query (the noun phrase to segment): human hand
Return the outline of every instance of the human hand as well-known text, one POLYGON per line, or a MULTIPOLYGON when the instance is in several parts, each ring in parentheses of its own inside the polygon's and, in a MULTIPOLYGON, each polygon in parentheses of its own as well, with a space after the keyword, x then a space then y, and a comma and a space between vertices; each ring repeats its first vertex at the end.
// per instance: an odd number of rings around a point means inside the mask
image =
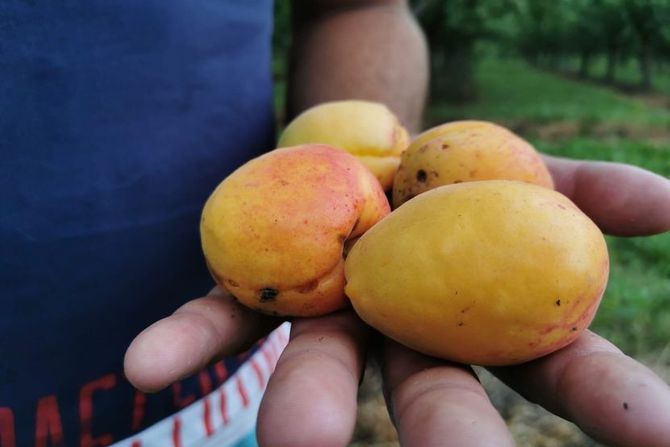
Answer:
MULTIPOLYGON (((563 417, 574 422, 595 439, 612 446, 667 446, 670 439, 670 390, 664 382, 648 369, 623 353, 607 341, 591 332, 586 332, 572 344, 557 352, 526 364, 502 368, 490 368, 493 373, 530 400, 563 417)), ((417 446, 445 445, 445 440, 454 445, 514 445, 502 419, 494 409, 484 391, 470 368, 426 357, 387 340, 382 357, 387 401, 398 431, 402 445, 417 446)), ((621 164, 584 162, 545 157, 556 183, 557 189, 567 195, 607 233, 626 236, 656 234, 670 229, 670 181, 641 169, 621 164)))
MULTIPOLYGON (((649 370, 597 335, 587 332, 574 343, 556 353, 523 365, 493 369, 494 373, 531 400, 576 423, 594 438, 611 445, 666 445, 670 435, 670 388, 649 370)), ((318 318, 294 320, 289 344, 280 358, 261 405, 258 422, 258 439, 262 446, 301 445, 339 446, 348 444, 355 423, 357 390, 364 365, 371 332, 350 310, 318 318)), ((402 445, 514 445, 511 435, 470 368, 421 355, 386 339, 381 348, 382 367, 389 410, 396 425, 402 445)), ((279 320, 261 315, 240 306, 225 292, 216 288, 208 296, 188 303, 171 316, 156 323, 139 335, 131 345, 126 356, 126 374, 130 381, 143 390, 155 391, 198 370, 216 357, 238 352, 277 325, 279 320)), ((616 164, 579 162, 546 157, 559 190, 570 197, 607 232, 620 235, 654 234, 670 229, 670 181, 634 167, 616 164)))

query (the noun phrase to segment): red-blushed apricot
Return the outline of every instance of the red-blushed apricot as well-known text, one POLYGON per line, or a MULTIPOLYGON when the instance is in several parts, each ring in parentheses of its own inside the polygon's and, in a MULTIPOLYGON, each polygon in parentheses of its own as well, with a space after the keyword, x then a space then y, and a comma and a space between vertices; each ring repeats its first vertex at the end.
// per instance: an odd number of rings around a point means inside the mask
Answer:
POLYGON ((244 305, 268 314, 294 316, 317 316, 345 307, 349 303, 344 294, 343 251, 348 240, 359 236, 389 212, 389 204, 377 180, 355 157, 345 151, 328 146, 316 144, 277 149, 248 162, 227 177, 213 192, 204 207, 200 226, 202 246, 210 271, 217 282, 228 290, 244 305))
POLYGON ((393 191, 393 203, 395 208, 414 196, 441 185, 473 181, 498 179, 523 181, 553 189, 553 180, 541 157, 531 144, 502 126, 490 122, 480 121, 455 121, 432 128, 419 135, 402 154, 400 165, 394 180, 393 191))

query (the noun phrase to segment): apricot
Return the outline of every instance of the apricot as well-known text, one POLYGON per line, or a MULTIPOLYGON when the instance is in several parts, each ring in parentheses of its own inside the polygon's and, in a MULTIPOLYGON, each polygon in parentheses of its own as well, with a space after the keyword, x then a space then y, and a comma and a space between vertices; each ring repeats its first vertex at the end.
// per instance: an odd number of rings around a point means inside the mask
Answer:
POLYGON ((523 181, 553 189, 553 180, 542 158, 532 145, 506 128, 490 122, 482 121, 455 121, 432 128, 419 135, 402 155, 399 167, 393 184, 393 203, 395 208, 414 196, 438 186, 471 181, 499 179, 523 181))
POLYGON ((246 306, 268 314, 294 316, 314 316, 324 314, 349 305, 344 293, 343 250, 351 239, 355 239, 390 211, 389 203, 374 176, 353 156, 341 150, 324 145, 304 145, 274 150, 248 162, 229 175, 212 193, 203 209, 200 228, 202 247, 210 270, 215 280, 246 306))
POLYGON ((400 161, 400 155, 409 143, 409 134, 396 117, 384 104, 358 100, 349 100, 322 103, 305 111, 290 122, 279 139, 278 146, 283 147, 311 143, 323 143, 344 149, 357 157, 375 176, 385 190, 390 190, 400 161))
POLYGON ((598 307, 607 282, 609 262, 605 240, 598 227, 565 196, 551 189, 516 181, 492 180, 442 186, 419 195, 395 210, 361 237, 350 251, 345 263, 346 289, 355 310, 364 321, 392 339, 426 354, 462 363, 484 365, 508 365, 529 361, 568 345, 588 327, 598 307))

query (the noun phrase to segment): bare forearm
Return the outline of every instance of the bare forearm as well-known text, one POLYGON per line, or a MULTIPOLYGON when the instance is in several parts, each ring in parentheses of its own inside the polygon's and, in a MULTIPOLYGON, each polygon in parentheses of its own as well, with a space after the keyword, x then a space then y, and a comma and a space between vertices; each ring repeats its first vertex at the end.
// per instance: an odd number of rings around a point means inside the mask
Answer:
POLYGON ((428 83, 427 50, 423 35, 404 1, 306 1, 294 1, 294 37, 288 94, 288 116, 292 117, 306 108, 321 102, 344 99, 365 99, 385 103, 397 114, 403 123, 412 133, 420 130, 428 83), (339 4, 328 8, 328 3, 339 4))

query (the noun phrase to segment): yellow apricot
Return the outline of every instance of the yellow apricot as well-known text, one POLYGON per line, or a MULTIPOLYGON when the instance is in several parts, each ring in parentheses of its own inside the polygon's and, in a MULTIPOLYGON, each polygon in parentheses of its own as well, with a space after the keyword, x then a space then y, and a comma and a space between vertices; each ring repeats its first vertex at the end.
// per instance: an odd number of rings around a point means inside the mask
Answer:
POLYGON ((322 103, 307 110, 292 120, 284 130, 278 142, 278 147, 284 147, 310 143, 323 143, 344 149, 357 157, 375 176, 380 182, 385 190, 390 189, 399 163, 401 153, 409 143, 409 137, 407 131, 401 124, 396 116, 383 104, 358 100, 348 100, 322 103))
POLYGON ((442 186, 422 194, 401 206, 363 235, 350 251, 345 263, 346 292, 359 316, 370 325, 391 338, 423 353, 466 364, 505 365, 520 363, 545 355, 572 342, 592 321, 606 286, 609 264, 606 242, 598 227, 565 196, 547 188, 515 181, 493 180, 442 186))
POLYGON ((356 238, 389 212, 389 204, 377 181, 353 156, 339 149, 323 145, 304 145, 274 150, 244 164, 224 180, 210 196, 203 209, 200 228, 202 247, 210 270, 217 283, 224 287, 243 304, 256 310, 273 315, 310 316, 321 315, 346 306, 348 302, 344 294, 343 251, 349 238, 356 238))
POLYGON ((483 121, 457 121, 444 124, 428 130, 418 136, 402 155, 399 168, 394 181, 393 192, 393 203, 395 208, 414 196, 438 186, 471 181, 499 179, 524 181, 553 189, 553 181, 539 153, 526 141, 502 126, 483 121))

